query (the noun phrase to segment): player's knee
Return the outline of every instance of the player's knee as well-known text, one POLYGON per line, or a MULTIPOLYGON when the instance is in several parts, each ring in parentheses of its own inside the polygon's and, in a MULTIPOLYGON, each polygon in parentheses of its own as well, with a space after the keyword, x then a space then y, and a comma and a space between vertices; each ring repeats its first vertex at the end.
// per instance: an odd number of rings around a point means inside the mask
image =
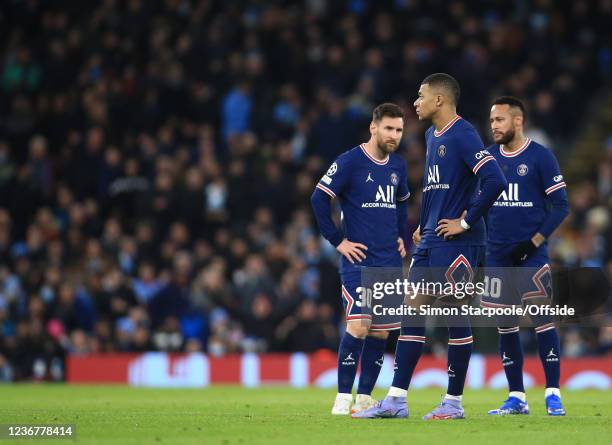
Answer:
POLYGON ((370 331, 368 334, 368 336, 373 337, 379 339, 385 340, 388 338, 389 334, 389 332, 387 331, 370 331))
POLYGON ((348 321, 346 330, 352 337, 364 339, 369 333, 370 325, 360 320, 361 321, 357 321, 349 322, 348 321))
POLYGON ((498 328, 507 329, 517 327, 520 325, 520 318, 515 315, 500 315, 495 318, 498 328))
POLYGON ((426 331, 425 326, 402 326, 400 332, 400 336, 412 336, 425 337, 425 333, 426 331))
POLYGON ((555 329, 555 325, 554 320, 550 317, 544 317, 541 319, 536 321, 535 323, 534 330, 536 334, 540 334, 540 333, 555 329))
POLYGON ((432 302, 432 297, 428 295, 418 293, 414 294, 406 295, 404 299, 404 304, 410 307, 417 309, 417 310, 424 306, 430 305, 432 302))
MULTIPOLYGON (((529 316, 534 327, 535 332, 538 333, 544 328, 548 328, 552 325, 554 321, 553 317, 547 314, 538 314, 529 316)), ((527 310, 531 309, 528 306, 526 309, 527 310)))

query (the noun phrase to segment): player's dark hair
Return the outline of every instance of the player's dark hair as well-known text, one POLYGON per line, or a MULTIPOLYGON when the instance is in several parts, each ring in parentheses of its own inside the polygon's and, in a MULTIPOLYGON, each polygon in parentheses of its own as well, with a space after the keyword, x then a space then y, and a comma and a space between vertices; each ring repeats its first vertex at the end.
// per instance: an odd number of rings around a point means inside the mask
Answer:
POLYGON ((422 84, 428 84, 432 87, 438 87, 444 89, 455 105, 457 105, 459 101, 460 95, 460 88, 459 84, 455 78, 448 74, 444 73, 435 73, 426 77, 422 82, 422 84))
POLYGON ((372 120, 375 122, 380 122, 383 117, 400 118, 404 118, 404 112, 401 107, 395 104, 391 103, 384 103, 377 106, 373 111, 372 116, 372 120))
POLYGON ((526 110, 524 105, 522 101, 517 98, 513 96, 505 95, 507 96, 500 96, 494 100, 492 105, 508 105, 511 107, 519 108, 525 120, 526 116, 526 110))

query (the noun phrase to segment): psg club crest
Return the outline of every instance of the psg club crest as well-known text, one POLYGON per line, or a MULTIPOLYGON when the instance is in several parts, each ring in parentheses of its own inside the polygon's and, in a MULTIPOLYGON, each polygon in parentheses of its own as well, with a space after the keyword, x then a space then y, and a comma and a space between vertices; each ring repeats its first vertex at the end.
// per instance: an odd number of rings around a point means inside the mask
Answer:
POLYGON ((526 164, 521 164, 517 167, 517 171, 518 175, 523 176, 524 176, 527 174, 528 170, 528 168, 526 164))
POLYGON ((445 145, 440 145, 438 149, 438 154, 440 157, 444 157, 446 153, 446 149, 445 145))
POLYGON ((337 164, 335 161, 329 168, 327 171, 327 176, 331 176, 335 174, 337 170, 337 164))
POLYGON ((399 181, 398 175, 394 172, 392 174, 391 172, 390 178, 391 182, 393 185, 397 185, 399 181))

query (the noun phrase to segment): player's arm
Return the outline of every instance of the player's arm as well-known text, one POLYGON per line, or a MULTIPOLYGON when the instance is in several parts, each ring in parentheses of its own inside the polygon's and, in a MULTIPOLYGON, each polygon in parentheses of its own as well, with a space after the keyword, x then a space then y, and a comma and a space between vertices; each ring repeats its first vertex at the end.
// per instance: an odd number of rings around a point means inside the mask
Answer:
POLYGON ((396 207, 398 234, 398 250, 403 259, 406 254, 404 238, 407 231, 408 223, 408 199, 410 196, 407 180, 407 171, 405 162, 403 162, 403 170, 398 187, 396 207))
POLYGON ((437 233, 445 238, 463 233, 476 223, 483 216, 494 203, 500 194, 507 186, 507 181, 496 160, 484 147, 476 131, 467 132, 461 143, 460 152, 464 161, 480 180, 480 192, 471 206, 458 219, 441 219, 436 229, 437 233))
POLYGON ((347 186, 350 170, 345 159, 341 156, 330 167, 327 172, 317 184, 311 198, 311 203, 316 221, 323 237, 327 240, 345 257, 352 263, 356 261, 360 262, 366 257, 364 252, 368 247, 359 243, 354 243, 344 238, 344 234, 335 224, 332 218, 331 200, 347 186))
POLYGON ((537 232, 545 238, 549 237, 563 221, 567 216, 569 212, 568 200, 566 190, 566 184, 560 170, 559 165, 555 157, 549 150, 543 152, 541 161, 538 165, 544 190, 548 198, 547 199, 550 206, 550 210, 537 232))
POLYGON ((515 262, 521 262, 525 260, 542 245, 567 216, 569 212, 568 202, 565 182, 556 159, 550 151, 545 151, 539 160, 538 167, 543 189, 547 196, 547 200, 549 205, 549 210, 546 217, 534 235, 528 240, 523 241, 514 248, 511 255, 515 262))
POLYGON ((550 236, 569 214, 569 209, 567 195, 565 188, 563 184, 563 188, 554 190, 548 194, 548 201, 550 205, 550 211, 540 227, 536 235, 543 237, 542 242, 550 236))
POLYGON ((412 240, 414 245, 418 246, 420 244, 421 238, 420 223, 419 225, 415 230, 412 235, 412 240))
POLYGON ((335 224, 332 218, 331 199, 324 191, 317 187, 314 191, 311 197, 311 203, 315 217, 321 233, 323 237, 335 247, 337 247, 342 241, 344 237, 342 233, 335 224))
POLYGON ((484 216, 489 209, 495 202, 500 194, 507 186, 507 181, 502 171, 494 157, 486 152, 482 160, 473 167, 473 171, 478 177, 480 181, 480 191, 472 206, 468 210, 464 219, 466 224, 470 227, 476 223, 480 218, 484 216))

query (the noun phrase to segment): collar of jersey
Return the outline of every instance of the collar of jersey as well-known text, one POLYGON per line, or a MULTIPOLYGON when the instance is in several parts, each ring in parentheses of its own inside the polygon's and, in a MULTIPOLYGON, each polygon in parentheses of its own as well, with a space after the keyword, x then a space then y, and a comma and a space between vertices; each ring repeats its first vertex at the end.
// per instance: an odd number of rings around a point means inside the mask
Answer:
POLYGON ((367 151, 365 147, 365 143, 361 143, 360 147, 365 155, 373 162, 378 165, 385 165, 388 163, 389 159, 389 155, 382 161, 376 159, 370 155, 367 151))
POLYGON ((453 126, 461 117, 458 114, 456 117, 444 126, 440 132, 436 130, 434 130, 434 135, 435 137, 439 137, 441 136, 453 126))
POLYGON ((504 144, 500 145, 500 152, 503 156, 508 157, 514 157, 518 155, 524 151, 528 146, 530 144, 531 140, 530 138, 526 138, 526 140, 522 146, 517 150, 513 152, 509 152, 504 149, 504 144))

